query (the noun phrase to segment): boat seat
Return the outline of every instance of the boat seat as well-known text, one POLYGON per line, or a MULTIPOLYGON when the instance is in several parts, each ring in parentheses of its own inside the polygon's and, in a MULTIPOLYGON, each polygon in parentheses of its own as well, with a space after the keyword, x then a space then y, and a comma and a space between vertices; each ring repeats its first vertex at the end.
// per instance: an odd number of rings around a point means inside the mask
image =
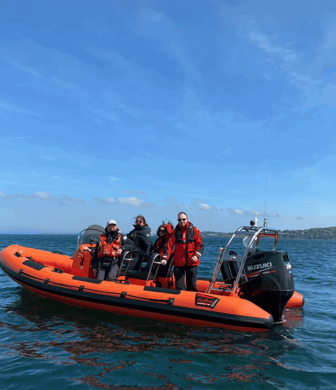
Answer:
POLYGON ((147 263, 151 265, 150 266, 149 269, 138 270, 134 270, 128 271, 126 277, 131 283, 138 284, 143 284, 146 286, 156 286, 155 281, 157 277, 157 273, 160 265, 161 263, 161 257, 160 255, 155 253, 150 256, 147 263), (138 282, 141 281, 141 283, 138 282))
POLYGON ((161 264, 161 257, 159 253, 155 253, 150 256, 149 262, 149 269, 146 267, 139 270, 128 270, 128 265, 126 270, 122 271, 122 266, 125 260, 129 264, 132 259, 129 255, 123 257, 118 275, 119 277, 124 275, 126 280, 133 284, 148 286, 156 286, 156 282, 161 287, 165 287, 170 286, 173 278, 172 263, 172 259, 169 259, 167 267, 161 264), (160 266, 162 266, 162 271, 160 274, 160 266))
POLYGON ((150 280, 154 280, 154 276, 156 275, 152 274, 148 275, 148 272, 132 270, 131 270, 127 272, 126 279, 135 279, 146 280, 147 278, 150 280))
MULTIPOLYGON (((222 260, 223 262, 221 266, 221 271, 223 279, 223 282, 227 284, 232 284, 235 280, 237 276, 242 263, 244 257, 242 256, 237 256, 234 254, 228 254, 230 255, 223 256, 222 260)), ((240 278, 240 282, 246 281, 245 280, 246 275, 243 271, 240 278)))
POLYGON ((161 264, 161 257, 159 253, 153 253, 148 260, 147 264, 148 264, 149 268, 147 267, 141 269, 137 271, 135 270, 128 271, 126 278, 131 282, 135 284, 139 284, 147 286, 156 286, 156 282, 160 279, 159 285, 161 286, 169 284, 171 276, 167 282, 166 280, 171 273, 171 266, 172 262, 169 262, 167 271, 164 270, 164 272, 160 274, 159 267, 166 267, 161 264), (162 283, 162 279, 164 279, 164 283, 162 283), (164 278, 162 277, 164 273, 164 278))

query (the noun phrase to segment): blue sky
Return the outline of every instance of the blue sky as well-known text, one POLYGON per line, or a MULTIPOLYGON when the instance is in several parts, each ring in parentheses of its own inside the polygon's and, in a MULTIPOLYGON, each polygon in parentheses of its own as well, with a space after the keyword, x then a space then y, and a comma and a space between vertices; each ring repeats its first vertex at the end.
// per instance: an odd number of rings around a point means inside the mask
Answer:
POLYGON ((231 231, 258 215, 260 221, 266 216, 271 226, 282 230, 336 226, 335 186, 336 56, 336 6, 334 1, 230 1, 90 0, 24 1, 2 1, 0 17, 0 137, 1 158, 0 171, 0 232, 77 232, 91 224, 105 224, 108 219, 116 219, 123 232, 131 230, 135 215, 143 214, 154 232, 162 220, 176 221, 177 213, 183 209, 200 230, 231 231))

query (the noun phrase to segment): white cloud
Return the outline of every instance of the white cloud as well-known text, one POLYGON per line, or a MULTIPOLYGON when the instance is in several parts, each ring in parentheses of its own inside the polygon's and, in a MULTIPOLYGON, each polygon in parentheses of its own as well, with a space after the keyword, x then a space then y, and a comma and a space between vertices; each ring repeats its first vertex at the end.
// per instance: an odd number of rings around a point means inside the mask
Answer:
MULTIPOLYGON (((33 195, 21 194, 7 194, 1 191, 0 192, 0 198, 16 199, 19 198, 35 198, 39 199, 43 201, 56 201, 58 200, 55 196, 48 193, 49 192, 41 191, 37 191, 32 194, 33 195)), ((69 195, 62 194, 60 198, 59 199, 59 203, 65 206, 65 202, 80 203, 85 203, 85 200, 68 196, 69 195)))
POLYGON ((56 197, 44 191, 37 191, 33 193, 33 197, 36 197, 43 200, 51 201, 55 201, 56 199, 56 197))
POLYGON ((249 217, 251 218, 258 217, 259 221, 263 218, 266 217, 275 217, 277 218, 281 216, 278 213, 274 212, 266 212, 266 213, 253 209, 249 210, 236 208, 227 208, 226 211, 231 215, 236 215, 249 217))
POLYGON ((114 203, 117 201, 113 198, 111 197, 108 197, 104 198, 105 202, 110 203, 114 203))
POLYGON ((81 204, 86 203, 85 200, 84 200, 80 198, 74 198, 64 194, 62 194, 60 200, 60 202, 64 203, 65 202, 81 203, 83 203, 81 204))
POLYGON ((207 210, 211 210, 211 206, 208 205, 204 203, 198 203, 199 208, 202 209, 207 210))
POLYGON ((110 197, 99 198, 97 197, 92 200, 94 200, 100 203, 104 204, 108 204, 117 203, 117 202, 114 198, 110 197))
POLYGON ((27 198, 31 197, 31 196, 24 194, 8 194, 1 191, 0 192, 0 197, 3 198, 13 199, 22 198, 27 198))
POLYGON ((232 215, 239 215, 252 216, 256 216, 256 214, 260 215, 260 212, 256 212, 255 210, 247 210, 236 208, 226 208, 227 212, 232 215))
POLYGON ((156 205, 153 203, 146 203, 143 199, 139 199, 136 197, 120 197, 116 200, 115 198, 108 198, 110 197, 100 198, 97 197, 92 200, 94 200, 105 205, 110 204, 120 204, 132 206, 137 207, 151 207, 156 205))
POLYGON ((145 204, 144 200, 136 198, 137 197, 125 197, 123 198, 118 198, 118 200, 121 204, 125 204, 134 206, 138 207, 139 206, 143 206, 145 204))
POLYGON ((235 214, 240 215, 244 214, 244 211, 239 209, 235 209, 233 210, 235 214))

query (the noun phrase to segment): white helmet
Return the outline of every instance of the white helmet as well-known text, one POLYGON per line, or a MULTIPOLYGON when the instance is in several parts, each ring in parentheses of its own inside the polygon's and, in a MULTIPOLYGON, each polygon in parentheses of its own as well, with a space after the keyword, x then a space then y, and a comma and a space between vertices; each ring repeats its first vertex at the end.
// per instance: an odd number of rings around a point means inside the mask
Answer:
POLYGON ((106 227, 109 225, 113 224, 117 225, 117 222, 116 221, 112 219, 113 220, 109 220, 107 223, 106 227))

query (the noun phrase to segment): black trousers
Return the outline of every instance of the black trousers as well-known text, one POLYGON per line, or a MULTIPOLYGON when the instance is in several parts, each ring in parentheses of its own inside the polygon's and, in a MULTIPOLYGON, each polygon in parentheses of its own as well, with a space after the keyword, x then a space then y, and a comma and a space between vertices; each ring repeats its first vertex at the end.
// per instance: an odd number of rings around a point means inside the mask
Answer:
POLYGON ((175 285, 176 289, 182 290, 193 291, 197 291, 197 266, 193 266, 177 267, 174 266, 175 285), (185 284, 184 277, 186 274, 186 281, 187 287, 186 289, 185 284))
POLYGON ((119 270, 119 259, 117 258, 106 258, 106 257, 100 261, 98 265, 97 272, 97 279, 100 280, 107 280, 112 281, 110 280, 115 280, 119 270))

